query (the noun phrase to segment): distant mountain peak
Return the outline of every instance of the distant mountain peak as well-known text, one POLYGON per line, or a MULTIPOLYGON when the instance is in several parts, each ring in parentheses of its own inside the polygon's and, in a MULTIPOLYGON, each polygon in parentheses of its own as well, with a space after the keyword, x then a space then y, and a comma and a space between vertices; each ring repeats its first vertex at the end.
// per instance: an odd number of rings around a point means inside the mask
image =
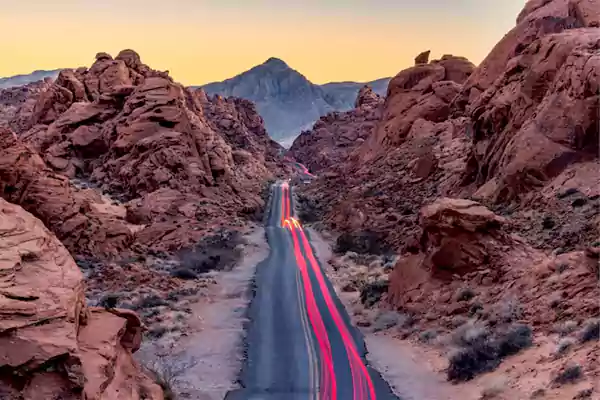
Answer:
MULTIPOLYGON (((215 95, 240 97, 254 102, 257 109, 263 118, 268 132, 272 138, 289 146, 294 138, 302 131, 308 129, 322 116, 334 111, 344 111, 354 108, 359 90, 365 84, 355 82, 333 83, 322 85, 314 84, 298 71, 289 66, 286 62, 276 57, 271 57, 262 63, 224 81, 203 85, 206 94, 210 96, 215 95)), ((385 97, 389 78, 385 78, 369 83, 375 93, 385 97)))
POLYGON ((279 68, 289 68, 289 67, 287 63, 280 59, 275 57, 271 57, 262 64, 264 65, 279 68))

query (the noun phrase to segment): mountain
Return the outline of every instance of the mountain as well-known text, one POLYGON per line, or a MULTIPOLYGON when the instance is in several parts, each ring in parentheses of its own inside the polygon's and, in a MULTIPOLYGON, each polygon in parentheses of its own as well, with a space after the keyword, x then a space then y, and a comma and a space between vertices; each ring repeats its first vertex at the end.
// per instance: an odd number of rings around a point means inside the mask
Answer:
MULTIPOLYGON (((265 121, 266 128, 272 138, 283 144, 290 144, 297 135, 303 130, 308 129, 322 116, 333 111, 345 111, 353 108, 355 100, 359 90, 365 83, 347 82, 333 83, 318 85, 311 82, 303 75, 290 67, 283 61, 277 58, 270 58, 266 62, 225 81, 212 83, 202 86, 208 95, 234 96, 246 99, 255 103, 259 112, 265 121)), ((373 86, 374 92, 384 95, 387 89, 388 78, 366 83, 373 86)))
POLYGON ((37 70, 29 74, 16 75, 10 77, 0 78, 0 89, 10 88, 10 87, 26 85, 26 84, 41 80, 47 77, 54 79, 58 76, 60 69, 55 70, 37 70))

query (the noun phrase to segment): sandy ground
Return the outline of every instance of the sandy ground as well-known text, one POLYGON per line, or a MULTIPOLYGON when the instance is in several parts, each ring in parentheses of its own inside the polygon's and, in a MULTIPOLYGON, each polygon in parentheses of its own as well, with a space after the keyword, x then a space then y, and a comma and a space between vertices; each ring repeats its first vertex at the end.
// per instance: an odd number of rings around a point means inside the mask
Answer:
POLYGON ((255 226, 245 237, 247 241, 241 261, 230 271, 222 271, 212 275, 216 283, 199 293, 199 299, 190 305, 193 317, 187 321, 189 327, 185 336, 176 341, 171 341, 167 338, 152 342, 145 343, 138 357, 144 364, 149 365, 171 379, 176 392, 181 399, 207 400, 222 400, 228 391, 237 388, 237 377, 243 363, 243 340, 246 309, 251 298, 249 291, 257 264, 267 257, 269 250, 263 227, 255 226))
MULTIPOLYGON (((427 345, 399 338, 393 328, 389 330, 376 333, 370 328, 361 328, 369 351, 367 358, 373 367, 378 370, 402 400, 451 400, 455 399, 474 400, 486 399, 509 400, 543 399, 548 400, 600 400, 600 382, 587 372, 596 369, 600 358, 600 349, 596 341, 583 345, 577 345, 565 356, 558 358, 554 356, 559 338, 552 337, 535 337, 533 347, 505 360, 497 370, 480 376, 468 382, 456 385, 446 381, 446 372, 448 347, 443 345, 443 337, 436 345, 427 345), (584 377, 575 383, 554 387, 551 382, 556 373, 561 367, 574 362, 584 368, 584 377), (587 392, 588 396, 582 396, 587 392)), ((330 244, 332 239, 325 233, 321 234, 309 228, 313 245, 331 280, 340 298, 355 322, 361 319, 374 319, 375 310, 364 310, 359 300, 358 292, 345 292, 340 289, 341 272, 336 272, 328 262, 333 256, 330 244)))

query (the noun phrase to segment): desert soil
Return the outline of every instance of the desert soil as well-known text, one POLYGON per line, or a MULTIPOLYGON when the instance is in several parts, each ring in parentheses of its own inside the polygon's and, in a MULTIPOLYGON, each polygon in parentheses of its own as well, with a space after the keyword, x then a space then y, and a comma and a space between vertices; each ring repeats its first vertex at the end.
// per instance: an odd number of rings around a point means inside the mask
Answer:
POLYGON ((170 378, 176 394, 183 399, 208 400, 222 400, 228 391, 237 388, 237 377, 240 370, 244 352, 243 346, 244 328, 246 321, 246 310, 251 298, 251 284, 257 264, 268 256, 269 247, 266 242, 264 228, 254 225, 245 236, 246 242, 241 259, 232 270, 211 273, 213 284, 200 292, 198 298, 188 306, 192 309, 190 320, 186 321, 188 326, 184 336, 176 340, 166 337, 150 342, 145 342, 139 352, 139 358, 142 362, 170 378))

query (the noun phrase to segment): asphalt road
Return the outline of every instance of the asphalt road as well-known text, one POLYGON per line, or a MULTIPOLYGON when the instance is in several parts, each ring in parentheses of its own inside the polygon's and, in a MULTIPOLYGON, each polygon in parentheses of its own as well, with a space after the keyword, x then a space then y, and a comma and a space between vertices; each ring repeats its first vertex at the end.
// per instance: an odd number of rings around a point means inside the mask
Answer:
POLYGON ((292 203, 291 189, 287 182, 277 182, 272 188, 266 227, 267 238, 271 249, 269 257, 258 265, 255 281, 255 295, 248 311, 249 320, 246 339, 247 353, 240 379, 243 388, 227 395, 226 400, 309 400, 378 400, 397 399, 381 376, 367 365, 363 340, 358 330, 351 325, 350 319, 318 261, 311 245, 309 235, 295 218, 292 203))

